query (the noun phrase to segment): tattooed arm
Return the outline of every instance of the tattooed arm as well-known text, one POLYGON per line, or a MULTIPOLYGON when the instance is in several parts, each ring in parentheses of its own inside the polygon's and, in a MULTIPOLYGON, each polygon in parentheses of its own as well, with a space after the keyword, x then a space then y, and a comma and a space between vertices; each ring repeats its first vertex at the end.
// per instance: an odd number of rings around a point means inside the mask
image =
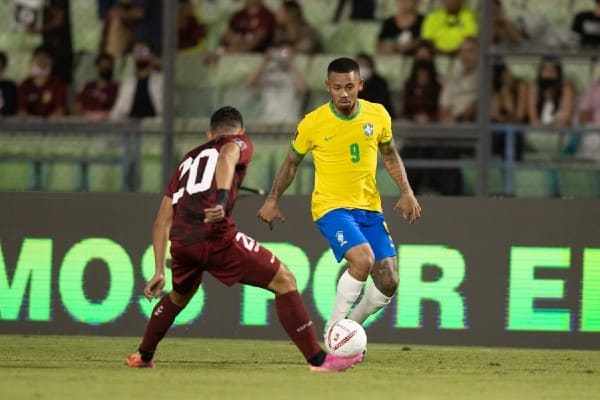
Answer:
POLYGON ((384 165, 388 173, 400 189, 401 196, 393 209, 397 211, 402 211, 402 217, 410 223, 412 223, 420 217, 421 213, 421 207, 415 197, 408 181, 407 175, 402 161, 397 151, 393 138, 389 143, 380 145, 379 147, 384 165))

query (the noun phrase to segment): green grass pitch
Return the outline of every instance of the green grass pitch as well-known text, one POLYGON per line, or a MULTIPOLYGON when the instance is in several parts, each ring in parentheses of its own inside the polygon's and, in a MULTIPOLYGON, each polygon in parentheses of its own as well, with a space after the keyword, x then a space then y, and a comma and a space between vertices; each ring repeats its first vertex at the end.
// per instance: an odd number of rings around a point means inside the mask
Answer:
POLYGON ((139 339, 131 337, 34 336, 0 335, 0 399, 166 399, 358 399, 362 400, 397 399, 600 399, 600 351, 502 349, 473 347, 410 346, 383 344, 369 344, 367 360, 347 372, 327 374, 310 374, 300 354, 291 343, 283 341, 265 341, 167 338, 162 342, 156 357, 157 367, 153 369, 129 369, 121 364, 124 357, 135 349, 139 339))

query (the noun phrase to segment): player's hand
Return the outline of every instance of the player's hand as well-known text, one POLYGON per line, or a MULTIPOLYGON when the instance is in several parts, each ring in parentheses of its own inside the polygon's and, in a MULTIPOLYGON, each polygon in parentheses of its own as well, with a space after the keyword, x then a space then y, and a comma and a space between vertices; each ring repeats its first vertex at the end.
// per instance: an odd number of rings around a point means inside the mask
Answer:
POLYGON ((271 198, 268 198, 258 212, 257 217, 262 221, 268 224, 271 231, 273 228, 273 223, 276 218, 283 222, 287 221, 279 209, 277 201, 271 198))
POLYGON ((402 196, 394 206, 394 211, 401 212, 403 218, 411 224, 420 218, 422 210, 421 207, 411 190, 411 192, 402 196))
POLYGON ((149 301, 160 296, 164 287, 166 282, 164 274, 155 274, 152 278, 146 285, 144 289, 144 295, 149 301))
POLYGON ((219 204, 214 207, 205 209, 204 208, 205 217, 204 222, 207 223, 212 223, 222 221, 225 217, 225 211, 222 205, 219 204))

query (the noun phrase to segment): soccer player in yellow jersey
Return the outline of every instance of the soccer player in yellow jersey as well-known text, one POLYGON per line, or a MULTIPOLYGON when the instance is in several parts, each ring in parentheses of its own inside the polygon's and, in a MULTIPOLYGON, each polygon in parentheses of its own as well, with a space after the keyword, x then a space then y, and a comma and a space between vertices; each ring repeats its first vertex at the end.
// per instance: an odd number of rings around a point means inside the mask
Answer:
POLYGON ((319 107, 309 114, 300 122, 286 158, 276 176, 270 193, 258 213, 258 217, 272 228, 275 219, 286 221, 278 206, 280 197, 294 179, 298 166, 307 152, 312 151, 315 168, 315 184, 312 196, 312 215, 318 227, 329 243, 338 262, 345 258, 349 265, 339 280, 333 309, 324 331, 335 322, 346 317, 361 323, 369 316, 388 304, 396 290, 398 281, 396 250, 386 225, 376 184, 377 157, 379 151, 386 169, 400 189, 400 198, 393 209, 401 211, 404 219, 411 223, 420 218, 421 208, 410 187, 404 167, 394 142, 391 127, 391 118, 382 105, 358 99, 358 94, 363 85, 357 62, 348 58, 337 58, 328 65, 326 87, 332 101, 319 107), (369 274, 374 283, 366 287, 364 296, 350 313, 351 308, 358 298, 369 274))

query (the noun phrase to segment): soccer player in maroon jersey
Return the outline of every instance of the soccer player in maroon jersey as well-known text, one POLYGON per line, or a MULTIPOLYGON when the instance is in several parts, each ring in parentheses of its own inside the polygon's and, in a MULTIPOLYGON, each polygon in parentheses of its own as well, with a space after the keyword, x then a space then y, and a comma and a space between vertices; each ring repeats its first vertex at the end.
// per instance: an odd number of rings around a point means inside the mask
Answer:
POLYGON ((312 322, 297 290, 295 277, 280 261, 277 257, 253 239, 236 230, 231 213, 253 152, 252 142, 244 135, 243 119, 239 111, 231 107, 224 107, 212 113, 208 135, 210 141, 193 149, 183 157, 168 186, 159 209, 153 228, 153 246, 155 257, 155 273, 144 289, 144 295, 149 299, 159 296, 165 284, 165 254, 169 237, 171 244, 173 290, 162 298, 153 311, 138 349, 125 360, 129 367, 154 367, 153 355, 159 342, 164 336, 176 317, 192 298, 201 283, 203 271, 207 272, 228 286, 239 283, 260 287, 275 292, 275 308, 281 324, 288 335, 308 362, 310 371, 319 372, 330 372, 346 370, 362 360, 362 354, 352 357, 344 357, 326 354, 317 341, 312 322))

